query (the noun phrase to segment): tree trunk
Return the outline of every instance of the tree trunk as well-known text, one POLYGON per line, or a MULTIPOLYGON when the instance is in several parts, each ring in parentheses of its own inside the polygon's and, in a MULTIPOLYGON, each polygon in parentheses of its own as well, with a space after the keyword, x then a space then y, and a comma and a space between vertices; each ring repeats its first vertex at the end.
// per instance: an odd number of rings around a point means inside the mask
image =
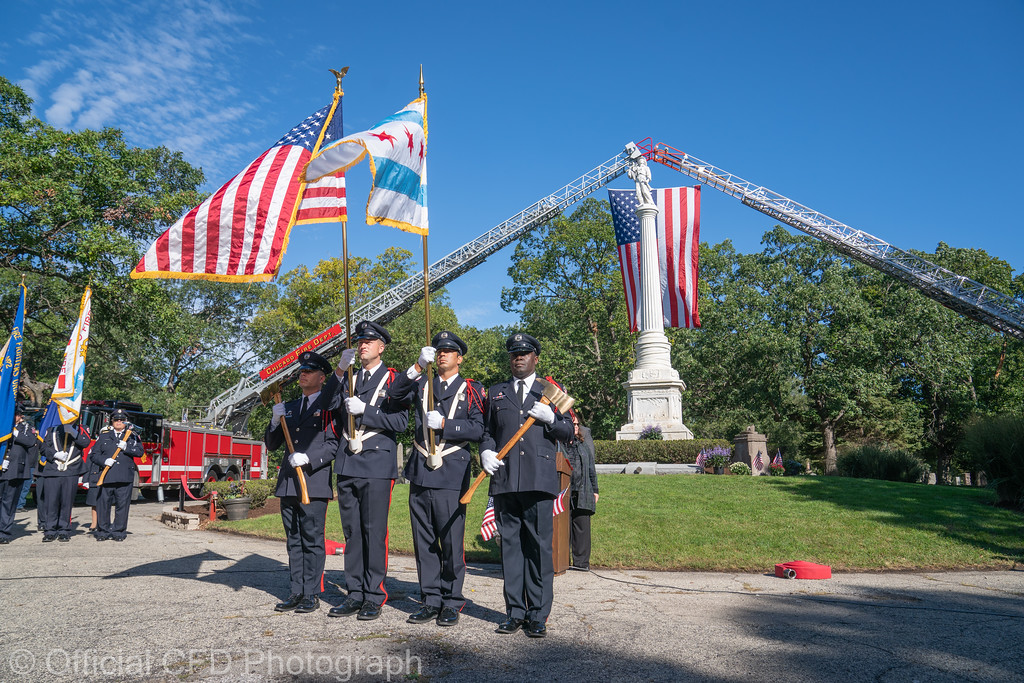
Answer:
POLYGON ((825 475, 833 476, 837 474, 837 455, 834 426, 830 421, 822 424, 821 428, 824 450, 824 467, 825 475))

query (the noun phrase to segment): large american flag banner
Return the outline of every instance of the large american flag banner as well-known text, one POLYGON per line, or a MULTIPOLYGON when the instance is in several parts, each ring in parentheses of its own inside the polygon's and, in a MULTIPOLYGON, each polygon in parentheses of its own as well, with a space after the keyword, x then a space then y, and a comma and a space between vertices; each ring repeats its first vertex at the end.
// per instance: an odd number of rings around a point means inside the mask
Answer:
MULTIPOLYGON (((664 325, 668 327, 695 328, 700 326, 697 297, 700 215, 700 186, 660 189, 652 189, 652 194, 659 211, 656 221, 664 325)), ((627 315, 631 332, 639 331, 640 291, 640 254, 641 222, 635 211, 639 206, 634 190, 608 190, 627 305, 627 315)))
POLYGON ((344 173, 332 174, 307 185, 303 179, 303 170, 316 149, 342 137, 342 119, 339 97, 335 101, 312 114, 293 128, 276 143, 202 203, 184 215, 152 244, 131 274, 131 278, 174 278, 225 281, 267 281, 276 275, 287 246, 290 229, 294 224, 347 220, 344 173))

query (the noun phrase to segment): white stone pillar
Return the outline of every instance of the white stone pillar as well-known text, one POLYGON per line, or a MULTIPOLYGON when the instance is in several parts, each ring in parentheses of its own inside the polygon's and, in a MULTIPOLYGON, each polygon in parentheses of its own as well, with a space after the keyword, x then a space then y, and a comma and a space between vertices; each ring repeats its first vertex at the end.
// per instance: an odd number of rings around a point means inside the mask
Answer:
POLYGON ((659 259, 656 220, 659 210, 655 204, 643 203, 636 210, 641 222, 641 281, 640 332, 636 347, 636 365, 623 385, 627 389, 628 421, 616 434, 616 440, 635 440, 647 425, 660 426, 664 440, 693 439, 693 433, 682 423, 681 393, 685 386, 677 371, 671 367, 670 345, 664 332, 663 308, 660 284, 659 259))

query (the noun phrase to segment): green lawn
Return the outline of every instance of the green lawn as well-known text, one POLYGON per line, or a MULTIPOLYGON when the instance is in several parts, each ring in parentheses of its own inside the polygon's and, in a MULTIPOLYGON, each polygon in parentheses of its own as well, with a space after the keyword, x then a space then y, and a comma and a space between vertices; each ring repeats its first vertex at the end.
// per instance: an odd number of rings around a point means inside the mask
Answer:
MULTIPOLYGON (((1008 568, 1024 561, 1024 515, 992 506, 993 494, 987 490, 828 477, 759 477, 692 475, 645 476, 599 475, 601 497, 593 524, 592 565, 602 567, 729 571, 769 571, 780 561, 805 560, 828 564, 838 571, 929 569, 1008 568)), ((496 543, 482 541, 478 527, 487 498, 484 488, 470 503, 467 520, 466 559, 472 561, 498 562, 496 543)), ((407 501, 408 487, 396 484, 391 509, 389 545, 393 552, 412 553, 407 501)), ((215 523, 217 529, 283 539, 279 515, 271 515, 243 521, 215 523)), ((344 540, 335 503, 328 511, 327 534, 332 540, 344 540)))

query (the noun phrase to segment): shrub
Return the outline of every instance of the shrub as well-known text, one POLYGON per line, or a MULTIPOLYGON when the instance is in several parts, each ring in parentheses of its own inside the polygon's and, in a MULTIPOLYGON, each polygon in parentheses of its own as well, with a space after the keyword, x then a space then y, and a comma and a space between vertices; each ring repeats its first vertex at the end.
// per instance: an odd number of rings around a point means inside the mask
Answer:
POLYGON ((729 467, 730 472, 735 475, 751 475, 751 468, 746 463, 742 462, 734 462, 729 467))
POLYGON ((963 445, 974 461, 982 466, 989 480, 989 486, 995 489, 999 504, 1024 509, 1024 418, 1013 415, 1000 415, 977 420, 966 428, 963 445))
POLYGON ((770 476, 784 476, 785 472, 785 468, 784 465, 776 464, 769 464, 769 472, 770 476))
POLYGON ((785 473, 786 476, 799 476, 805 472, 805 468, 803 464, 795 460, 790 459, 784 461, 785 473))
POLYGON ((626 464, 630 462, 654 462, 664 464, 694 464, 700 451, 718 447, 731 448, 731 442, 723 439, 694 439, 665 441, 647 440, 601 440, 595 441, 596 464, 626 464))
POLYGON ((922 481, 929 471, 928 466, 921 460, 908 452, 900 450, 889 450, 876 446, 868 445, 853 449, 839 456, 837 463, 838 472, 842 476, 914 483, 922 481))
POLYGON ((276 480, 248 480, 231 482, 225 481, 205 482, 202 489, 203 497, 216 489, 220 501, 245 496, 250 497, 250 509, 260 508, 264 505, 276 486, 276 480))

